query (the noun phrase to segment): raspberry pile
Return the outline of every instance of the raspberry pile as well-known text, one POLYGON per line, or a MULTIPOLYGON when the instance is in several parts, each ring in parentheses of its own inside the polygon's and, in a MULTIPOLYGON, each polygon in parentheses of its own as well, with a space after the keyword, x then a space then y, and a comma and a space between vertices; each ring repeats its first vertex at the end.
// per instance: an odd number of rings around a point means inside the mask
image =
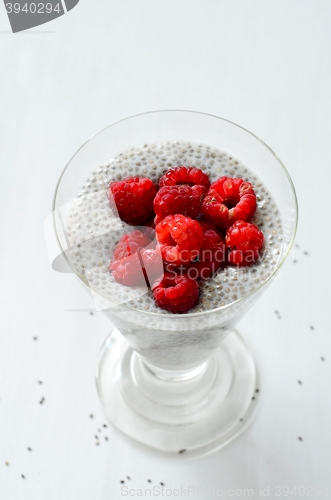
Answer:
POLYGON ((143 177, 127 177, 120 181, 115 181, 110 183, 108 196, 111 208, 115 211, 117 210, 120 218, 125 222, 136 225, 143 225, 153 214, 153 202, 156 191, 156 187, 150 179, 143 177))
POLYGON ((253 224, 242 221, 237 221, 227 230, 225 239, 226 244, 229 249, 228 259, 230 263, 245 266, 252 264, 258 260, 259 255, 259 251, 262 247, 264 239, 263 233, 253 224))
POLYGON ((128 177, 120 181, 111 182, 109 186, 109 201, 112 209, 117 211, 120 218, 131 225, 141 225, 140 230, 135 229, 121 238, 116 247, 109 266, 114 278, 118 283, 129 286, 146 285, 151 288, 156 305, 172 313, 185 313, 197 303, 199 296, 199 280, 207 280, 218 270, 228 265, 247 266, 257 262, 264 240, 263 233, 250 221, 256 210, 256 196, 252 184, 240 178, 221 177, 211 185, 208 176, 199 168, 181 166, 169 169, 155 186, 150 179, 142 177, 128 177))

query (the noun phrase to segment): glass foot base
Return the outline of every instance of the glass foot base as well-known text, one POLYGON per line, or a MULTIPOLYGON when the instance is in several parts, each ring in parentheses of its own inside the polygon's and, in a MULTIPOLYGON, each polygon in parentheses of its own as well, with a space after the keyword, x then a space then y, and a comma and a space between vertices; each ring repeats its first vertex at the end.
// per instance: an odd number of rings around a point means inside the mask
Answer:
POLYGON ((257 374, 254 360, 250 351, 238 332, 232 331, 218 349, 214 351, 209 361, 194 372, 192 378, 176 380, 162 379, 148 367, 127 343, 118 330, 115 328, 102 347, 96 366, 96 380, 98 392, 105 412, 110 422, 131 438, 158 450, 188 456, 204 456, 224 446, 238 436, 247 426, 250 421, 257 403, 254 396, 257 388, 257 374))

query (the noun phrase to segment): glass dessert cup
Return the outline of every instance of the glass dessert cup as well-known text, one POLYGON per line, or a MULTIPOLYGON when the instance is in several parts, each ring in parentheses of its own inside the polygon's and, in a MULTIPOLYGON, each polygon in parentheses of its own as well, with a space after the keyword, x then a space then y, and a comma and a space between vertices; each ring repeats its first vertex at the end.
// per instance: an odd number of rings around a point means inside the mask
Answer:
POLYGON ((237 323, 267 288, 288 254, 294 239, 297 225, 297 200, 291 179, 283 164, 270 148, 258 138, 240 126, 218 117, 201 113, 177 110, 152 112, 134 116, 111 125, 93 137, 81 147, 67 165, 58 183, 54 199, 53 216, 56 236, 64 257, 85 288, 91 291, 97 307, 108 316, 114 327, 102 348, 96 366, 96 383, 101 402, 108 419, 118 428, 133 439, 159 450, 193 456, 207 454, 225 445, 237 436, 247 427, 257 403, 252 401, 257 387, 257 373, 255 363, 249 348, 234 328, 237 323), (91 171, 121 151, 142 144, 171 140, 181 140, 207 144, 231 153, 248 167, 270 188, 278 206, 283 226, 283 236, 277 265, 269 277, 244 296, 228 304, 198 313, 174 314, 155 313, 134 308, 125 303, 117 303, 90 285, 85 276, 78 273, 70 258, 70 245, 64 229, 67 211, 62 208, 68 206, 91 171))

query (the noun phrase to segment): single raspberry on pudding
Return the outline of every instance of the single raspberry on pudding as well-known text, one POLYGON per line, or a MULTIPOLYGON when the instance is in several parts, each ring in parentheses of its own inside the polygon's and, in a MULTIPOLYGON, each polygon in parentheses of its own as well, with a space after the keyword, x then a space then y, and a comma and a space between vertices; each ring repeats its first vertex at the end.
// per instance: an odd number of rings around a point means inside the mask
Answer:
POLYGON ((180 166, 178 167, 170 168, 166 173, 159 181, 159 187, 168 186, 172 186, 184 184, 191 186, 200 185, 204 186, 208 189, 210 185, 210 182, 208 177, 201 169, 193 167, 188 167, 180 166))
POLYGON ((144 248, 139 250, 135 253, 120 260, 114 260, 110 262, 110 269, 115 279, 118 283, 130 286, 138 285, 142 286, 147 284, 147 286, 154 282, 156 278, 163 276, 163 265, 161 257, 154 249, 144 248))
POLYGON ((113 258, 114 256, 114 260, 120 260, 137 252, 141 248, 146 247, 152 243, 151 239, 145 234, 138 230, 134 230, 127 234, 122 236, 115 248, 113 258))
MULTIPOLYGON (((177 185, 175 186, 164 186, 158 191, 154 199, 154 210, 156 215, 155 220, 155 224, 157 224, 168 215, 181 214, 195 219, 200 213, 201 202, 203 196, 200 189, 195 189, 187 185, 177 185)), ((197 188, 205 188, 202 186, 194 186, 197 188)))
POLYGON ((108 195, 110 204, 113 210, 117 209, 119 217, 124 221, 128 223, 137 225, 145 223, 153 214, 153 201, 156 191, 156 187, 150 179, 143 177, 127 177, 120 181, 114 181, 110 183, 108 195))
POLYGON ((226 265, 227 257, 227 249, 223 237, 217 229, 216 227, 209 223, 202 221, 198 221, 203 231, 204 239, 199 252, 198 260, 189 264, 184 266, 184 272, 191 278, 196 279, 200 278, 203 279, 207 279, 221 267, 226 265))
POLYGON ((240 220, 246 221, 250 219, 255 212, 256 208, 256 196, 252 184, 241 179, 237 178, 221 177, 212 184, 207 194, 202 203, 201 210, 206 220, 212 223, 220 229, 224 231, 232 225, 235 221, 240 220))
POLYGON ((175 275, 166 272, 163 277, 156 280, 152 286, 153 294, 156 305, 173 313, 184 313, 193 307, 197 302, 199 295, 199 291, 197 281, 192 279, 185 275, 175 275))
POLYGON ((112 260, 110 263, 110 270, 117 283, 123 284, 128 286, 132 286, 138 284, 144 284, 145 280, 144 275, 138 254, 136 253, 119 260, 112 260))
POLYGON ((228 257, 230 263, 241 266, 247 266, 257 261, 259 257, 259 251, 263 245, 264 237, 262 232, 254 224, 243 221, 237 221, 227 230, 225 240, 227 246, 230 250, 228 257))
POLYGON ((129 233, 124 235, 119 241, 115 248, 113 258, 110 264, 110 269, 114 277, 117 282, 128 286, 141 285, 152 283, 158 277, 163 275, 163 266, 161 256, 154 250, 155 243, 139 230, 134 230, 129 233))
POLYGON ((170 263, 175 265, 186 264, 192 261, 197 257, 204 238, 202 228, 197 221, 180 214, 169 215, 156 226, 156 237, 158 242, 157 249, 166 263, 170 263))

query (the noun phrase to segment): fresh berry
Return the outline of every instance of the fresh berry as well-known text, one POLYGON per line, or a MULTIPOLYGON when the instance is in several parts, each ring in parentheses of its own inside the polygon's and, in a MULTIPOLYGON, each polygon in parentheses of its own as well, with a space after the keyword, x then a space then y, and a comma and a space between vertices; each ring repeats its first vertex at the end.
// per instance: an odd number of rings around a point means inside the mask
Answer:
POLYGON ((129 233, 124 235, 119 241, 115 248, 113 258, 114 256, 114 260, 120 260, 126 257, 134 254, 141 248, 146 247, 151 244, 151 239, 145 234, 138 230, 134 230, 129 233))
POLYGON ((160 187, 167 186, 172 186, 184 184, 191 186, 200 185, 204 186, 208 189, 210 185, 210 182, 208 177, 201 169, 193 167, 188 167, 180 166, 169 169, 164 176, 160 179, 159 184, 160 187))
POLYGON ((198 278, 207 279, 221 267, 225 265, 226 261, 226 246, 223 237, 214 225, 201 221, 199 223, 203 231, 204 239, 199 253, 198 260, 189 264, 184 266, 184 272, 191 278, 196 279, 198 278))
POLYGON ((158 306, 173 313, 184 313, 193 307, 197 302, 199 295, 199 291, 197 281, 192 279, 185 275, 178 275, 167 273, 165 273, 163 277, 156 280, 153 285, 152 288, 155 301, 158 306))
POLYGON ((253 187, 250 183, 237 178, 221 177, 212 184, 207 194, 202 203, 201 210, 206 220, 212 223, 220 229, 224 231, 232 225, 235 221, 240 220, 246 221, 250 219, 255 212, 256 208, 256 196, 253 187))
POLYGON ((115 248, 113 258, 110 264, 110 269, 114 277, 117 282, 128 286, 139 285, 143 285, 147 282, 153 283, 155 279, 163 274, 163 269, 161 257, 154 249, 155 245, 147 235, 138 230, 132 230, 129 234, 125 234, 119 241, 115 248))
POLYGON ((110 270, 117 283, 123 284, 128 286, 132 286, 138 284, 143 284, 145 280, 140 261, 139 257, 137 253, 134 254, 119 260, 112 260, 110 263, 110 270))
POLYGON ((163 276, 163 267, 162 260, 158 252, 153 249, 147 248, 138 250, 135 254, 126 257, 120 260, 114 260, 110 262, 110 269, 116 281, 121 284, 129 286, 140 285, 140 286, 147 285, 154 282, 156 278, 163 276))
POLYGON ((204 238, 202 229, 198 222, 181 214, 177 214, 175 215, 169 215, 156 226, 156 237, 158 242, 157 249, 161 253, 163 260, 167 263, 171 263, 175 265, 187 264, 197 257, 204 238))
POLYGON ((168 215, 181 214, 195 219, 200 213, 201 202, 203 196, 200 189, 196 189, 194 187, 207 189, 202 186, 191 187, 187 185, 178 185, 174 186, 165 186, 160 189, 154 198, 155 224, 157 224, 168 215))
POLYGON ((241 220, 236 222, 227 230, 225 240, 227 246, 230 250, 228 257, 230 263, 241 266, 247 266, 252 264, 258 260, 259 256, 259 251, 263 245, 264 237, 262 232, 253 224, 241 220))
POLYGON ((120 181, 115 181, 110 183, 108 196, 109 198, 110 205, 114 211, 117 209, 119 217, 124 221, 128 223, 138 225, 143 223, 153 216, 153 201, 156 191, 156 187, 150 179, 143 177, 127 177, 120 181))

